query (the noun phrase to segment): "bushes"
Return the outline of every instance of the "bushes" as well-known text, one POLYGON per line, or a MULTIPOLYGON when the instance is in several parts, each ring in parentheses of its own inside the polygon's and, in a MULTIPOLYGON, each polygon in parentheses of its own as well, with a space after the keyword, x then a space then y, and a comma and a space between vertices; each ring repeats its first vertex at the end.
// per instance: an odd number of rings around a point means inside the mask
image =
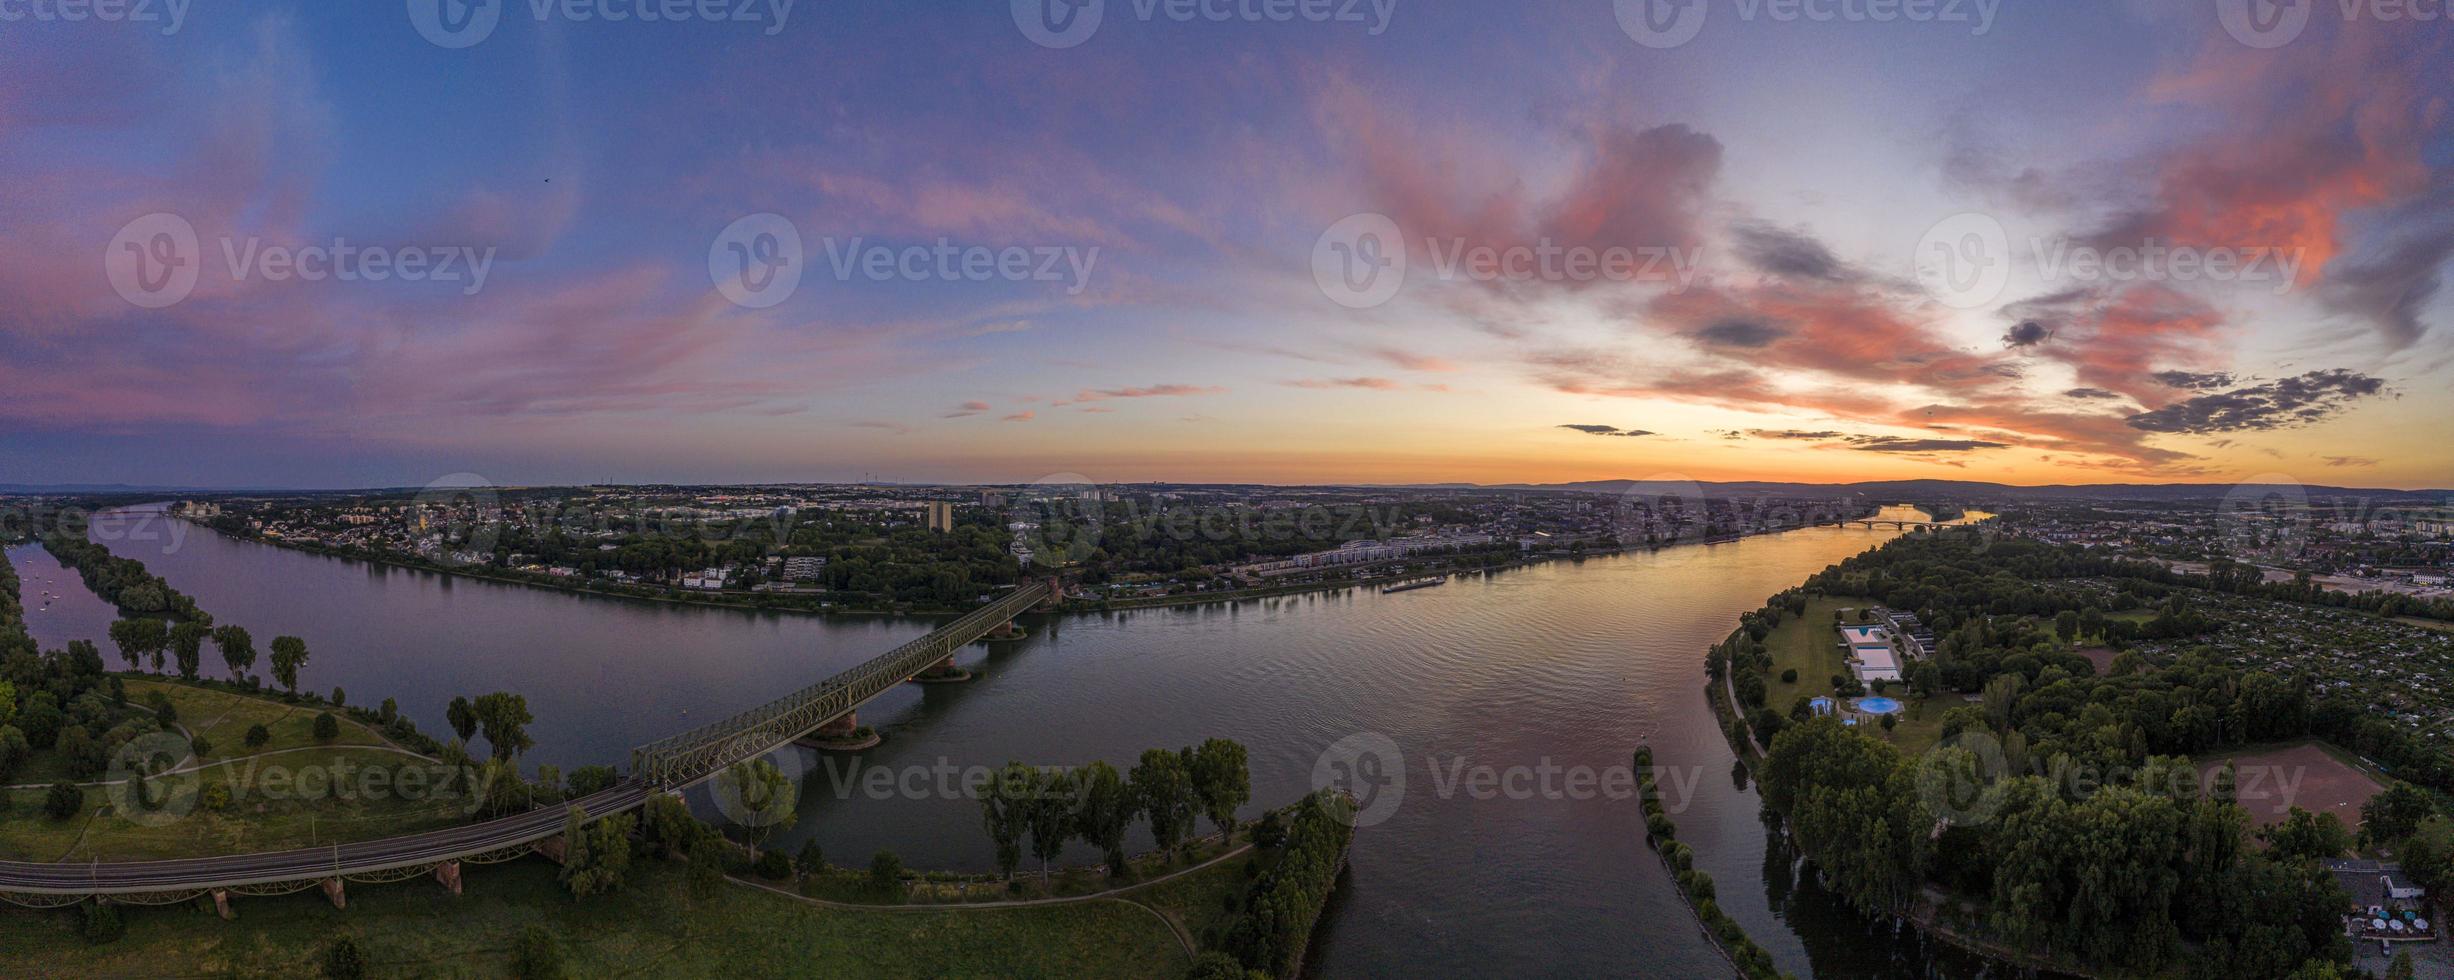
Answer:
POLYGON ((1347 798, 1324 791, 1312 794, 1297 804, 1278 863, 1261 874, 1251 888, 1242 914, 1229 928, 1223 947, 1248 968, 1280 976, 1291 976, 1302 957, 1308 937, 1343 865, 1344 854, 1351 837, 1347 798))
POLYGON ((116 909, 111 905, 98 901, 90 901, 84 904, 80 926, 80 937, 90 945, 101 945, 116 941, 124 934, 125 925, 116 909))
POLYGON ((1693 852, 1689 845, 1676 839, 1676 826, 1659 800, 1657 782, 1648 771, 1653 757, 1649 747, 1640 747, 1635 755, 1640 773, 1638 784, 1641 810, 1645 816, 1649 840, 1671 868, 1676 883, 1700 919, 1745 976, 1753 980, 1766 980, 1780 976, 1768 953, 1746 936, 1744 929, 1721 909, 1717 902, 1715 886, 1709 874, 1693 866, 1693 852))
POLYGON ((903 865, 898 856, 891 851, 881 850, 874 855, 870 870, 870 883, 879 893, 891 896, 901 896, 903 865))
POLYGON ((552 935, 540 925, 528 925, 523 931, 515 944, 511 968, 513 976, 527 980, 562 977, 564 971, 560 950, 552 935))
POLYGON ((338 737, 340 733, 338 719, 329 711, 318 714, 313 723, 313 735, 318 742, 329 743, 338 737))
POLYGON ((271 737, 269 730, 262 724, 250 725, 243 737, 243 744, 249 748, 258 748, 269 742, 271 737))
POLYGON ((365 975, 365 965, 362 953, 352 938, 345 936, 335 939, 327 949, 323 963, 323 974, 332 980, 357 980, 365 975))
POLYGON ((83 794, 76 786, 65 782, 53 784, 45 794, 44 812, 53 821, 64 821, 76 816, 82 808, 83 794))
POLYGON ((762 877, 772 880, 782 880, 791 877, 794 872, 793 862, 781 851, 769 850, 761 853, 754 863, 754 870, 762 877))

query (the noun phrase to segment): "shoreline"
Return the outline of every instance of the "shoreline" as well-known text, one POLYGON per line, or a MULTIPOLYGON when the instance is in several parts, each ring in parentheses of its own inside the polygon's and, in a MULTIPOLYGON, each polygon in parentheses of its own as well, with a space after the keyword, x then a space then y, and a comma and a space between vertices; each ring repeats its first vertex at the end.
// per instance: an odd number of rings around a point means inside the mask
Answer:
MULTIPOLYGON (((430 564, 394 556, 238 534, 168 513, 164 515, 229 539, 316 556, 542 591, 623 601, 817 617, 876 617, 921 619, 964 614, 964 607, 915 607, 903 609, 838 608, 813 609, 803 605, 774 605, 677 594, 645 595, 430 564)), ((1062 599, 1051 611, 1058 613, 1090 613, 1230 603, 1373 587, 1420 576, 1423 572, 1371 576, 1335 582, 1314 582, 1283 586, 1117 600, 1062 599)), ((1523 557, 1499 564, 1443 570, 1446 577, 1519 569, 1557 561, 1657 552, 1674 548, 1735 543, 1758 537, 1831 526, 1805 525, 1667 543, 1624 545, 1569 554, 1546 554, 1523 557)))

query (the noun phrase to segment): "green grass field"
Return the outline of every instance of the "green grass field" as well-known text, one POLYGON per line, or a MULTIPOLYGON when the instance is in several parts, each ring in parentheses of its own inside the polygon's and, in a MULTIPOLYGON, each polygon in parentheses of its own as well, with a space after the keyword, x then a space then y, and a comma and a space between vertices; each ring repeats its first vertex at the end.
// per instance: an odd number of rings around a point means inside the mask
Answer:
MULTIPOLYGON (((411 833, 466 821, 470 807, 464 794, 445 798, 399 777, 404 767, 426 769, 421 759, 401 753, 373 731, 341 714, 338 738, 321 744, 312 737, 313 718, 324 710, 161 680, 131 677, 125 680, 131 706, 144 705, 156 691, 171 698, 180 726, 204 735, 213 746, 193 776, 165 777, 159 784, 173 794, 159 811, 119 805, 131 799, 127 790, 87 785, 78 817, 56 822, 41 813, 45 789, 0 790, 7 818, 0 822, 0 856, 13 860, 137 860, 210 855, 241 850, 274 850, 411 833), (231 802, 219 812, 202 805, 207 786, 228 789, 231 802), (257 749, 244 746, 244 732, 256 724, 264 724, 273 737, 257 749)), ((66 779, 53 753, 39 753, 12 779, 21 786, 66 779)))
POLYGON ((131 704, 148 705, 150 693, 159 692, 171 698, 177 713, 177 725, 207 738, 213 748, 207 759, 226 759, 266 752, 324 745, 315 740, 311 731, 315 716, 331 709, 340 723, 340 735, 330 745, 385 745, 385 740, 341 711, 318 706, 286 704, 272 699, 248 696, 163 680, 131 678, 124 682, 131 704), (248 728, 263 723, 272 738, 257 749, 245 747, 243 739, 248 728))
MULTIPOLYGON (((1810 598, 1804 616, 1787 618, 1764 640, 1774 662, 1766 679, 1767 705, 1785 714, 1798 695, 1821 696, 1832 694, 1831 676, 1847 674, 1845 655, 1833 626, 1834 611, 1870 605, 1867 600, 1823 596, 1810 598), (1799 675, 1794 683, 1781 681, 1784 670, 1796 669, 1799 675)), ((1844 619, 1854 623, 1853 613, 1843 613, 1844 619)))
MULTIPOLYGON (((1149 910, 1102 900, 1043 908, 913 912, 829 909, 728 882, 705 899, 691 895, 680 863, 646 860, 623 891, 582 901, 571 898, 555 880, 555 867, 535 859, 470 871, 457 898, 427 880, 380 886, 351 885, 347 911, 333 909, 317 891, 276 898, 235 898, 236 921, 220 922, 207 904, 126 912, 128 931, 120 941, 97 947, 79 941, 72 913, 0 912, 0 975, 297 975, 313 973, 332 938, 348 935, 365 951, 369 976, 496 977, 506 975, 515 938, 532 923, 558 936, 566 971, 572 976, 1045 977, 1177 977, 1191 962, 1170 928, 1149 910)), ((1235 862, 1193 876, 1243 879, 1235 862)), ((1186 895, 1216 884, 1186 885, 1186 895)))

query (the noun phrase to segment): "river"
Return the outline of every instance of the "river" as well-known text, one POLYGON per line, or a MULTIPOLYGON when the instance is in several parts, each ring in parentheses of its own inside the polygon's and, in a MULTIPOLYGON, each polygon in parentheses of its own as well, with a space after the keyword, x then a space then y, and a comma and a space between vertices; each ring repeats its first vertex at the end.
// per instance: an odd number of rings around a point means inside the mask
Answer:
MULTIPOLYGON (((1377 746, 1388 801, 1356 837, 1352 870, 1329 910, 1312 962, 1318 976, 1465 976, 1538 971, 1558 976, 1728 975, 1644 841, 1624 769, 1636 744, 1654 744, 1668 804, 1727 908, 1787 971, 1803 976, 1969 976, 1982 965, 1836 908, 1765 831, 1702 694, 1704 650, 1769 595, 1899 532, 1821 527, 1734 542, 1538 565, 1391 595, 1365 590, 1112 614, 1027 617, 1027 640, 968 650, 959 660, 980 676, 963 685, 905 685, 861 710, 885 742, 854 757, 788 749, 780 761, 806 778, 800 822, 775 840, 787 849, 814 835, 834 862, 859 864, 884 847, 913 867, 987 870, 993 859, 973 803, 940 790, 952 772, 1014 760, 1060 766, 1105 759, 1124 769, 1145 749, 1229 736, 1250 747, 1255 807, 1300 797, 1331 746, 1377 746)), ((630 746, 716 719, 816 680, 927 631, 928 621, 773 614, 578 596, 306 554, 158 521, 150 533, 98 522, 95 538, 148 566, 223 622, 247 626, 263 649, 274 635, 300 635, 313 651, 301 687, 346 689, 352 704, 392 697, 429 733, 448 733, 442 709, 454 694, 522 692, 536 715, 531 763, 624 765, 630 746)), ((103 636, 111 613, 37 547, 9 549, 25 582, 31 629, 46 648, 103 636)), ((1098 860, 1078 844, 1069 862, 1098 860)))

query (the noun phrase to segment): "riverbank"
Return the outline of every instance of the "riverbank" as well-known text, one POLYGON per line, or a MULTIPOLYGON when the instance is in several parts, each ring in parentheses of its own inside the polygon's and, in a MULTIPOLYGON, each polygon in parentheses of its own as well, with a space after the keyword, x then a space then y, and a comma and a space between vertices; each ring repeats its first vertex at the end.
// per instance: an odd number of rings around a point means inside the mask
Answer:
MULTIPOLYGON (((321 556, 545 591, 640 602, 826 617, 928 617, 961 615, 967 607, 897 604, 887 607, 838 605, 830 599, 813 608, 806 596, 793 593, 688 593, 677 590, 607 588, 562 578, 437 564, 392 553, 340 548, 239 533, 190 520, 193 525, 236 540, 321 556)), ((1054 606, 1056 612, 1080 613, 1182 607, 1326 593, 1385 585, 1430 573, 1421 568, 1345 580, 1125 599, 1067 599, 1054 606)), ((1532 567, 1552 562, 1655 552, 1682 547, 1733 543, 1750 538, 1807 529, 1799 526, 1652 544, 1628 545, 1569 553, 1542 553, 1495 564, 1447 569, 1440 573, 1451 577, 1532 567)))

